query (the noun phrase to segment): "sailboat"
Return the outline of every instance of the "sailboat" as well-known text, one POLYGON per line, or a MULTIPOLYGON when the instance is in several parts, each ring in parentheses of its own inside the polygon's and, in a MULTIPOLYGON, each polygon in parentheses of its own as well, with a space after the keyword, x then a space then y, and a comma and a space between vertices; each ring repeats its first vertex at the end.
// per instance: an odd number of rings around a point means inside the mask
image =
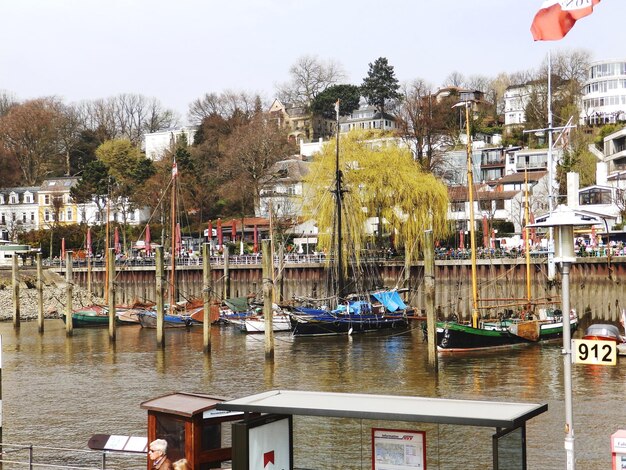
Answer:
MULTIPOLYGON (((454 321, 438 322, 436 326, 436 338, 438 351, 444 352, 467 351, 534 343, 545 340, 563 337, 563 316, 560 310, 554 309, 541 309, 537 315, 534 314, 530 291, 530 262, 529 227, 525 227, 525 238, 527 293, 527 297, 524 301, 525 310, 519 318, 495 319, 484 320, 479 318, 479 301, 476 271, 476 247, 475 230, 471 136, 469 124, 469 102, 465 102, 467 145, 467 174, 468 182, 471 255, 472 295, 472 315, 471 322, 465 323, 454 321)), ((571 330, 574 331, 578 325, 578 320, 576 312, 569 312, 571 330)), ((528 184, 526 178, 525 217, 527 225, 529 220, 528 195, 528 184)))
POLYGON ((339 101, 335 103, 336 119, 336 144, 334 189, 330 192, 334 193, 336 222, 334 226, 336 241, 336 279, 332 282, 337 303, 334 309, 298 307, 292 308, 289 313, 293 336, 332 335, 337 335, 369 332, 393 328, 404 328, 408 326, 407 312, 409 308, 402 300, 397 290, 389 290, 385 289, 357 294, 349 294, 347 291, 343 258, 342 209, 345 190, 342 186, 342 173, 339 163, 339 101))

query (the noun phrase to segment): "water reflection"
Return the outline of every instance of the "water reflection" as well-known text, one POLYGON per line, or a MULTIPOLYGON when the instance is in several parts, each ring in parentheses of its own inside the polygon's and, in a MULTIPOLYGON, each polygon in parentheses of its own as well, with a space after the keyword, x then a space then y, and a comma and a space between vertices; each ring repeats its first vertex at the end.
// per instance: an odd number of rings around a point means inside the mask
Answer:
MULTIPOLYGON (((211 355, 202 354, 202 329, 166 331, 166 348, 156 347, 155 331, 132 327, 118 328, 116 344, 111 348, 107 329, 76 329, 68 339, 61 321, 47 321, 44 335, 38 334, 36 322, 23 322, 17 335, 10 322, 0 324, 3 341, 3 432, 5 442, 85 448, 88 438, 95 433, 145 435, 146 412, 139 408, 139 402, 174 391, 196 391, 218 396, 238 397, 273 389, 294 389, 549 403, 548 412, 530 421, 527 435, 529 468, 554 469, 563 468, 564 412, 562 401, 563 386, 561 346, 558 342, 494 352, 441 356, 438 374, 427 368, 427 349, 420 329, 401 334, 307 339, 276 334, 274 362, 265 361, 263 336, 248 336, 228 327, 212 328, 211 355)), ((457 468, 461 461, 464 469, 490 468, 491 436, 495 430, 406 423, 375 423, 370 421, 309 418, 295 418, 297 464, 307 468, 371 468, 371 427, 426 430, 428 469, 457 468)), ((626 425, 626 409, 621 402, 626 390, 622 363, 614 367, 593 367, 577 366, 573 367, 574 413, 577 465, 590 470, 610 468, 609 434, 626 425)))

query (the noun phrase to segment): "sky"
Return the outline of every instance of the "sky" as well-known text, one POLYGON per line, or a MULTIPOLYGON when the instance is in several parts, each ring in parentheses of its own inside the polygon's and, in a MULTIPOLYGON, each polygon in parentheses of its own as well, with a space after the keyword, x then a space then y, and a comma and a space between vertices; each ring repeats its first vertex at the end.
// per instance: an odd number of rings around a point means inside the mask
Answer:
POLYGON ((602 0, 592 15, 580 20, 562 41, 534 42, 529 29, 534 16, 542 4, 541 0, 118 0, 0 0, 0 90, 11 93, 19 100, 55 95, 68 103, 111 97, 124 92, 158 98, 164 107, 176 110, 185 124, 189 104, 206 93, 230 90, 258 93, 267 101, 274 99, 276 85, 289 80, 289 68, 299 57, 310 55, 342 64, 348 78, 345 82, 360 85, 371 63, 379 57, 386 57, 401 82, 422 78, 435 87, 441 86, 451 72, 494 77, 503 72, 510 73, 538 68, 549 52, 586 48, 595 60, 626 58, 626 0, 602 0))

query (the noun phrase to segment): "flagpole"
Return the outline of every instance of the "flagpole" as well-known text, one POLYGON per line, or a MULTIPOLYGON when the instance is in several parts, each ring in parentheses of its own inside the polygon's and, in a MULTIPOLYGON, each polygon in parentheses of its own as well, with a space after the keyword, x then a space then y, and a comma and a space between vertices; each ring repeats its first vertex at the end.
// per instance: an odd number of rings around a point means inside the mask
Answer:
MULTIPOLYGON (((551 51, 548 49, 548 87, 547 100, 548 122, 548 151, 547 155, 549 175, 549 182, 548 203, 549 213, 552 214, 554 205, 553 200, 554 179, 553 156, 552 152, 553 140, 553 123, 551 85, 551 76, 552 72, 551 63, 551 51)), ((554 260, 554 232, 553 227, 549 227, 548 264, 548 280, 554 280, 556 273, 556 268, 554 260)))

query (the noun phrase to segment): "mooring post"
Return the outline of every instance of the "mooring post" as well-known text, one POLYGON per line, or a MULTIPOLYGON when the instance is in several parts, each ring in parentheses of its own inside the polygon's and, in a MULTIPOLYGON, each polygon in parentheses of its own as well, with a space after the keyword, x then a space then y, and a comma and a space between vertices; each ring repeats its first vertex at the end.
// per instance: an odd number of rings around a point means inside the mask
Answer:
POLYGON ((263 288, 263 310, 265 326, 265 356, 266 360, 273 360, 274 356, 273 314, 272 304, 273 302, 273 282, 272 278, 273 262, 271 251, 271 240, 262 240, 262 266, 263 288))
POLYGON ((155 271, 156 277, 155 281, 156 289, 156 304, 157 324, 156 333, 157 345, 163 348, 165 347, 164 336, 164 269, 163 246, 157 246, 155 250, 155 271))
POLYGON ((227 299, 231 297, 231 284, 230 280, 229 257, 229 246, 224 246, 223 250, 224 272, 224 280, 223 295, 223 299, 227 299))
POLYGON ((209 354, 211 350, 211 317, 210 313, 211 305, 211 293, 212 289, 211 276, 210 253, 210 243, 204 243, 202 248, 203 268, 203 304, 204 308, 203 315, 203 349, 204 353, 209 354))
POLYGON ((36 286, 37 294, 38 316, 38 332, 43 334, 44 330, 44 317, 43 294, 43 279, 42 258, 42 254, 38 252, 36 256, 37 276, 36 286))
POLYGON ((66 336, 73 336, 73 317, 72 313, 73 309, 73 278, 72 265, 73 251, 66 251, 66 302, 65 310, 66 328, 66 336))
POLYGON ((428 362, 429 366, 435 370, 438 370, 437 342, 436 333, 435 298, 435 268, 434 245, 433 230, 427 230, 425 233, 424 246, 424 276, 425 300, 427 319, 427 334, 428 362))
POLYGON ((19 277, 18 258, 18 254, 14 252, 12 260, 12 276, 13 298, 13 325, 15 329, 20 328, 20 309, 19 286, 19 277))
MULTIPOLYGON (((278 300, 281 304, 284 299, 284 272, 285 260, 284 245, 280 243, 279 249, 278 270, 278 274, 276 277, 278 292, 278 300)), ((273 260, 272 261, 272 269, 274 269, 273 260)))
POLYGON ((108 294, 109 338, 110 341, 115 341, 116 337, 116 299, 115 276, 115 248, 108 248, 107 253, 107 275, 109 280, 108 289, 108 294))

